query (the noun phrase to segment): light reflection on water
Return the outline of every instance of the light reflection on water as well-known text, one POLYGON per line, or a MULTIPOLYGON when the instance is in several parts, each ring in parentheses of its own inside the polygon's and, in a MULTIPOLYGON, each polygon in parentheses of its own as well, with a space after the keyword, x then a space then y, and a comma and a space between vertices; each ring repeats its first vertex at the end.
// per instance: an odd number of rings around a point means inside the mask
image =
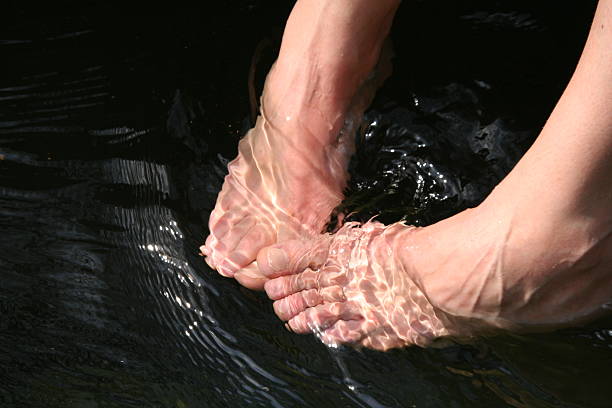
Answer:
MULTIPOLYGON (((259 19, 283 20, 288 4, 276 9, 274 2, 229 2, 221 7, 218 26, 184 17, 171 23, 165 20, 119 21, 110 30, 106 22, 84 19, 49 20, 43 27, 35 17, 7 25, 10 36, 21 40, 2 41, 0 49, 11 63, 0 85, 0 283, 0 406, 96 407, 153 406, 169 407, 230 406, 336 406, 378 407, 605 406, 609 400, 608 373, 612 350, 610 326, 604 322, 593 328, 524 337, 506 336, 429 350, 413 348, 385 353, 323 346, 315 336, 297 336, 284 330, 265 296, 245 290, 210 270, 197 252, 206 234, 206 221, 222 182, 226 161, 235 154, 235 134, 248 110, 241 81, 254 45, 224 26, 228 18, 264 36, 259 19)), ((422 226, 478 202, 515 162, 538 126, 523 128, 501 118, 495 103, 496 83, 479 78, 474 80, 438 79, 426 89, 393 103, 393 83, 367 117, 362 143, 352 167, 353 177, 345 210, 364 221, 379 213, 382 222, 405 218, 422 226)), ((455 35, 502 21, 505 16, 474 10, 455 35)), ((528 27, 535 48, 546 31, 534 30, 534 18, 509 17, 528 27)), ((399 47, 397 66, 403 67, 399 47)))

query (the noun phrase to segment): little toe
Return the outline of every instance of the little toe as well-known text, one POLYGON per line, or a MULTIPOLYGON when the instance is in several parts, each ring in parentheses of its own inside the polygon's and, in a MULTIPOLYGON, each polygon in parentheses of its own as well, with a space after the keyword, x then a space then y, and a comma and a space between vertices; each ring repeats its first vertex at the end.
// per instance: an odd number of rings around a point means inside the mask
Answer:
POLYGON ((316 306, 326 302, 340 302, 345 300, 344 294, 342 288, 338 286, 323 288, 305 290, 291 295, 274 302, 274 308, 275 312, 280 319, 286 321, 291 319, 308 308, 316 306))

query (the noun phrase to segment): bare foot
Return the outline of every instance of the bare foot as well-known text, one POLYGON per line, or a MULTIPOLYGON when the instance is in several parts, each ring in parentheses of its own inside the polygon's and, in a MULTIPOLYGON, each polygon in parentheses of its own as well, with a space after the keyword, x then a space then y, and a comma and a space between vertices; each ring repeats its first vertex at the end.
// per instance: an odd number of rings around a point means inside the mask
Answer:
MULTIPOLYGON (((261 289, 266 280, 259 274, 255 260, 260 249, 275 243, 293 239, 310 239, 321 233, 329 220, 332 210, 341 202, 348 175, 348 162, 354 149, 354 133, 364 110, 369 104, 377 88, 390 72, 390 51, 381 60, 377 72, 362 84, 345 113, 344 118, 335 118, 334 125, 318 112, 312 115, 302 115, 298 117, 284 116, 276 109, 271 118, 267 111, 267 101, 272 98, 279 98, 274 89, 266 89, 262 98, 261 114, 256 124, 239 143, 239 155, 228 165, 229 171, 209 221, 210 234, 201 250, 210 266, 224 276, 234 277, 243 285, 253 289, 261 289), (323 140, 334 140, 326 144, 323 140)), ((274 107, 278 109, 278 101, 274 107)))
POLYGON ((275 243, 298 238, 311 238, 322 232, 334 208, 340 203, 347 180, 347 164, 353 149, 354 133, 364 109, 369 105, 377 88, 390 73, 390 48, 385 42, 399 1, 341 0, 312 1, 305 0, 296 2, 285 27, 278 59, 267 78, 262 98, 261 117, 240 143, 238 157, 229 164, 229 172, 209 221, 210 235, 201 249, 209 264, 223 275, 237 279, 242 285, 255 289, 262 288, 266 278, 260 275, 255 260, 260 249, 275 243))
POLYGON ((510 198, 498 203, 499 188, 491 196, 493 200, 427 227, 417 228, 398 223, 387 226, 374 222, 344 225, 335 235, 325 234, 310 240, 295 240, 263 249, 256 258, 262 274, 271 279, 264 284, 268 296, 273 300, 276 314, 298 333, 318 333, 326 344, 350 343, 380 350, 411 345, 427 345, 432 339, 443 336, 464 337, 486 334, 502 329, 517 331, 541 331, 581 324, 610 311, 609 269, 612 240, 606 238, 598 241, 583 232, 585 222, 535 222, 529 217, 514 217, 515 211, 504 210, 503 205, 514 205, 510 198))
POLYGON ((288 322, 288 326, 297 333, 317 333, 326 344, 350 343, 380 350, 411 345, 425 345, 435 338, 455 333, 446 313, 434 307, 404 269, 399 259, 395 257, 395 244, 398 234, 403 233, 403 239, 416 228, 399 223, 388 226, 375 222, 370 222, 360 226, 354 223, 347 224, 333 235, 322 235, 314 241, 292 241, 262 250, 258 258, 259 269, 270 279, 264 286, 269 297, 274 300, 274 309, 279 317, 288 322))

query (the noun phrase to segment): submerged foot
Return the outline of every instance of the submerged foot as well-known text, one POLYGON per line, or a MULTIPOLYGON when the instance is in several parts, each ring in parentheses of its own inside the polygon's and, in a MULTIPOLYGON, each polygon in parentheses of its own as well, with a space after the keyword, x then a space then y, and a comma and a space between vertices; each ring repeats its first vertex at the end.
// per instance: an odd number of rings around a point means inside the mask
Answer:
POLYGON ((279 94, 273 86, 265 91, 262 100, 261 114, 256 124, 239 143, 239 154, 228 166, 229 171, 209 221, 210 234, 201 250, 208 264, 224 276, 234 277, 243 285, 253 289, 262 289, 267 278, 261 276, 255 261, 260 249, 276 243, 294 239, 311 239, 323 231, 334 208, 341 202, 348 177, 348 162, 354 149, 354 132, 362 114, 371 101, 376 90, 390 72, 390 52, 386 52, 378 67, 376 75, 371 75, 356 92, 347 108, 341 109, 344 113, 330 119, 312 106, 303 114, 293 115, 296 109, 289 109, 287 116, 278 102, 279 94), (268 116, 267 105, 272 105, 272 112, 268 116))
POLYGON ((342 191, 347 180, 346 167, 351 151, 348 141, 343 140, 334 146, 321 146, 307 133, 288 133, 289 126, 278 127, 269 122, 264 107, 255 127, 240 141, 238 157, 229 164, 229 171, 209 221, 210 234, 202 250, 209 265, 224 276, 232 277, 239 272, 256 271, 252 264, 261 248, 284 240, 311 237, 322 231, 333 209, 342 200, 342 191))
POLYGON ((369 222, 360 227, 355 224, 348 224, 332 235, 323 235, 310 242, 302 241, 292 241, 262 250, 258 258, 259 268, 270 279, 264 286, 269 297, 274 300, 274 309, 279 317, 288 322, 288 326, 297 333, 317 333, 326 344, 349 343, 382 350, 414 344, 425 345, 435 338, 452 333, 445 313, 433 307, 424 294, 410 278, 395 255, 394 247, 399 233, 405 235, 413 228, 399 223, 386 226, 376 222, 369 222))

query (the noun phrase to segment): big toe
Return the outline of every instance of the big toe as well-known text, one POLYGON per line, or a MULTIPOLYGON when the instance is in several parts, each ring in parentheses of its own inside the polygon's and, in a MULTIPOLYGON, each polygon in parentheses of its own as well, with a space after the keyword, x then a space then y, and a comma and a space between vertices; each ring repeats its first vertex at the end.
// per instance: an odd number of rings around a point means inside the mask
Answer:
POLYGON ((308 268, 315 270, 320 268, 327 258, 329 243, 326 236, 321 236, 320 238, 311 240, 292 240, 264 248, 257 254, 257 261, 261 274, 270 279, 278 277, 302 272, 308 268))

